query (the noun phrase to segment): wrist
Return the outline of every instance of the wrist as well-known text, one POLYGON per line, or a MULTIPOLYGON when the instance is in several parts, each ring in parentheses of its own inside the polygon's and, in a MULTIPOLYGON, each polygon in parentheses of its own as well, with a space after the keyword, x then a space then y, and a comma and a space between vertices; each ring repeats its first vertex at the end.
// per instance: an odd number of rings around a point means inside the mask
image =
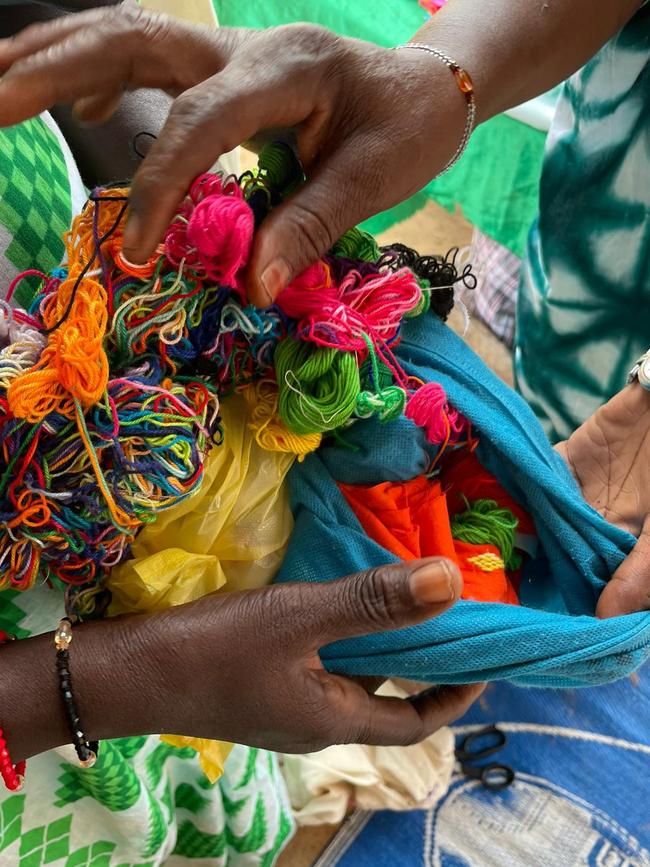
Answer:
MULTIPOLYGON (((75 626, 69 661, 75 700, 86 736, 92 740, 155 733, 164 722, 164 689, 160 666, 158 643, 145 617, 129 617, 75 626)), ((0 670, 1 724, 14 760, 25 759, 42 752, 70 743, 71 739, 58 682, 53 634, 57 624, 53 623, 51 632, 32 638, 13 642, 3 647, 0 670)))
POLYGON ((462 156, 467 147, 476 122, 476 106, 473 83, 470 74, 458 64, 455 60, 444 53, 423 43, 412 43, 400 46, 396 50, 410 50, 419 51, 430 56, 449 71, 465 104, 465 122, 459 142, 456 148, 440 171, 442 175, 455 165, 462 156))
POLYGON ((454 74, 442 60, 428 51, 413 47, 408 43, 396 50, 391 52, 399 62, 400 68, 397 74, 406 84, 409 100, 418 105, 418 140, 414 143, 414 153, 422 149, 426 150, 428 159, 435 158, 435 163, 428 172, 429 178, 439 175, 456 155, 465 133, 468 116, 468 105, 465 97, 459 88, 454 74))

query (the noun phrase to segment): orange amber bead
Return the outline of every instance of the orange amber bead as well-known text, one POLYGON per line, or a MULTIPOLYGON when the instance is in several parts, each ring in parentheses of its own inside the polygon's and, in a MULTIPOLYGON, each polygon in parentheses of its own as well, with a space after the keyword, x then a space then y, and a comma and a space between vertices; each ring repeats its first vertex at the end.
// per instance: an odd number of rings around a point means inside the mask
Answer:
POLYGON ((463 69, 456 67, 453 71, 459 87, 462 93, 468 94, 473 93, 473 82, 468 72, 463 69))

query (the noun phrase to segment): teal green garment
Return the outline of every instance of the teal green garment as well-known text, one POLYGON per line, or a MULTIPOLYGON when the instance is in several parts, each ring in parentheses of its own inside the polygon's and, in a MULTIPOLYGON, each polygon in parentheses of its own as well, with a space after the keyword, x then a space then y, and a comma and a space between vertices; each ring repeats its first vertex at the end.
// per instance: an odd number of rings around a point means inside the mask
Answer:
POLYGON ((650 344, 650 4, 646 3, 617 37, 564 86, 551 130, 541 185, 539 220, 532 231, 520 289, 515 357, 517 384, 554 441, 564 439, 586 418, 623 386, 627 371, 650 344))
MULTIPOLYGON (((524 253, 528 230, 538 210, 538 193, 545 138, 544 132, 505 116, 498 116, 477 129, 462 160, 446 174, 432 182, 419 194, 401 205, 367 221, 363 227, 373 233, 383 232, 414 213, 431 199, 454 213, 459 207, 467 219, 482 231, 521 257, 524 253)), ((365 0, 255 0, 243 3, 238 0, 213 0, 220 23, 227 26, 266 27, 304 20, 323 25, 341 34, 367 40, 389 47, 408 41, 429 17, 415 0, 377 0, 370 4, 365 0)))

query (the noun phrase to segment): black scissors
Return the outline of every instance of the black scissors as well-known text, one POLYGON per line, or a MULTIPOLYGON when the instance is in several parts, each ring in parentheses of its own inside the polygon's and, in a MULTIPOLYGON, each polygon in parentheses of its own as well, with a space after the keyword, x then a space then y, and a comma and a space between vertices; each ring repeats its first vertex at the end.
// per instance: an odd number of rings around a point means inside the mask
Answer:
POLYGON ((480 781, 485 788, 495 791, 506 789, 512 784, 515 778, 515 771, 507 765, 495 762, 479 765, 475 764, 493 755, 502 749, 507 743, 507 735, 495 725, 489 725, 467 735, 455 751, 456 758, 460 763, 462 771, 467 777, 480 781), (480 745, 481 740, 485 745, 480 745))

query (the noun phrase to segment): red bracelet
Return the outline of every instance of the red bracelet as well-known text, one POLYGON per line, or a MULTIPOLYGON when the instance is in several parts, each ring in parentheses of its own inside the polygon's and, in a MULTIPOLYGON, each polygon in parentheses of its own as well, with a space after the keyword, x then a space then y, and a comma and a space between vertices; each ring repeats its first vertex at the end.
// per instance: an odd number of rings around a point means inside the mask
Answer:
MULTIPOLYGON (((14 792, 19 791, 22 787, 26 771, 26 761, 20 761, 14 765, 11 759, 5 738, 3 729, 0 727, 0 773, 7 789, 14 792)), ((0 645, 14 640, 14 637, 0 630, 0 645)))

